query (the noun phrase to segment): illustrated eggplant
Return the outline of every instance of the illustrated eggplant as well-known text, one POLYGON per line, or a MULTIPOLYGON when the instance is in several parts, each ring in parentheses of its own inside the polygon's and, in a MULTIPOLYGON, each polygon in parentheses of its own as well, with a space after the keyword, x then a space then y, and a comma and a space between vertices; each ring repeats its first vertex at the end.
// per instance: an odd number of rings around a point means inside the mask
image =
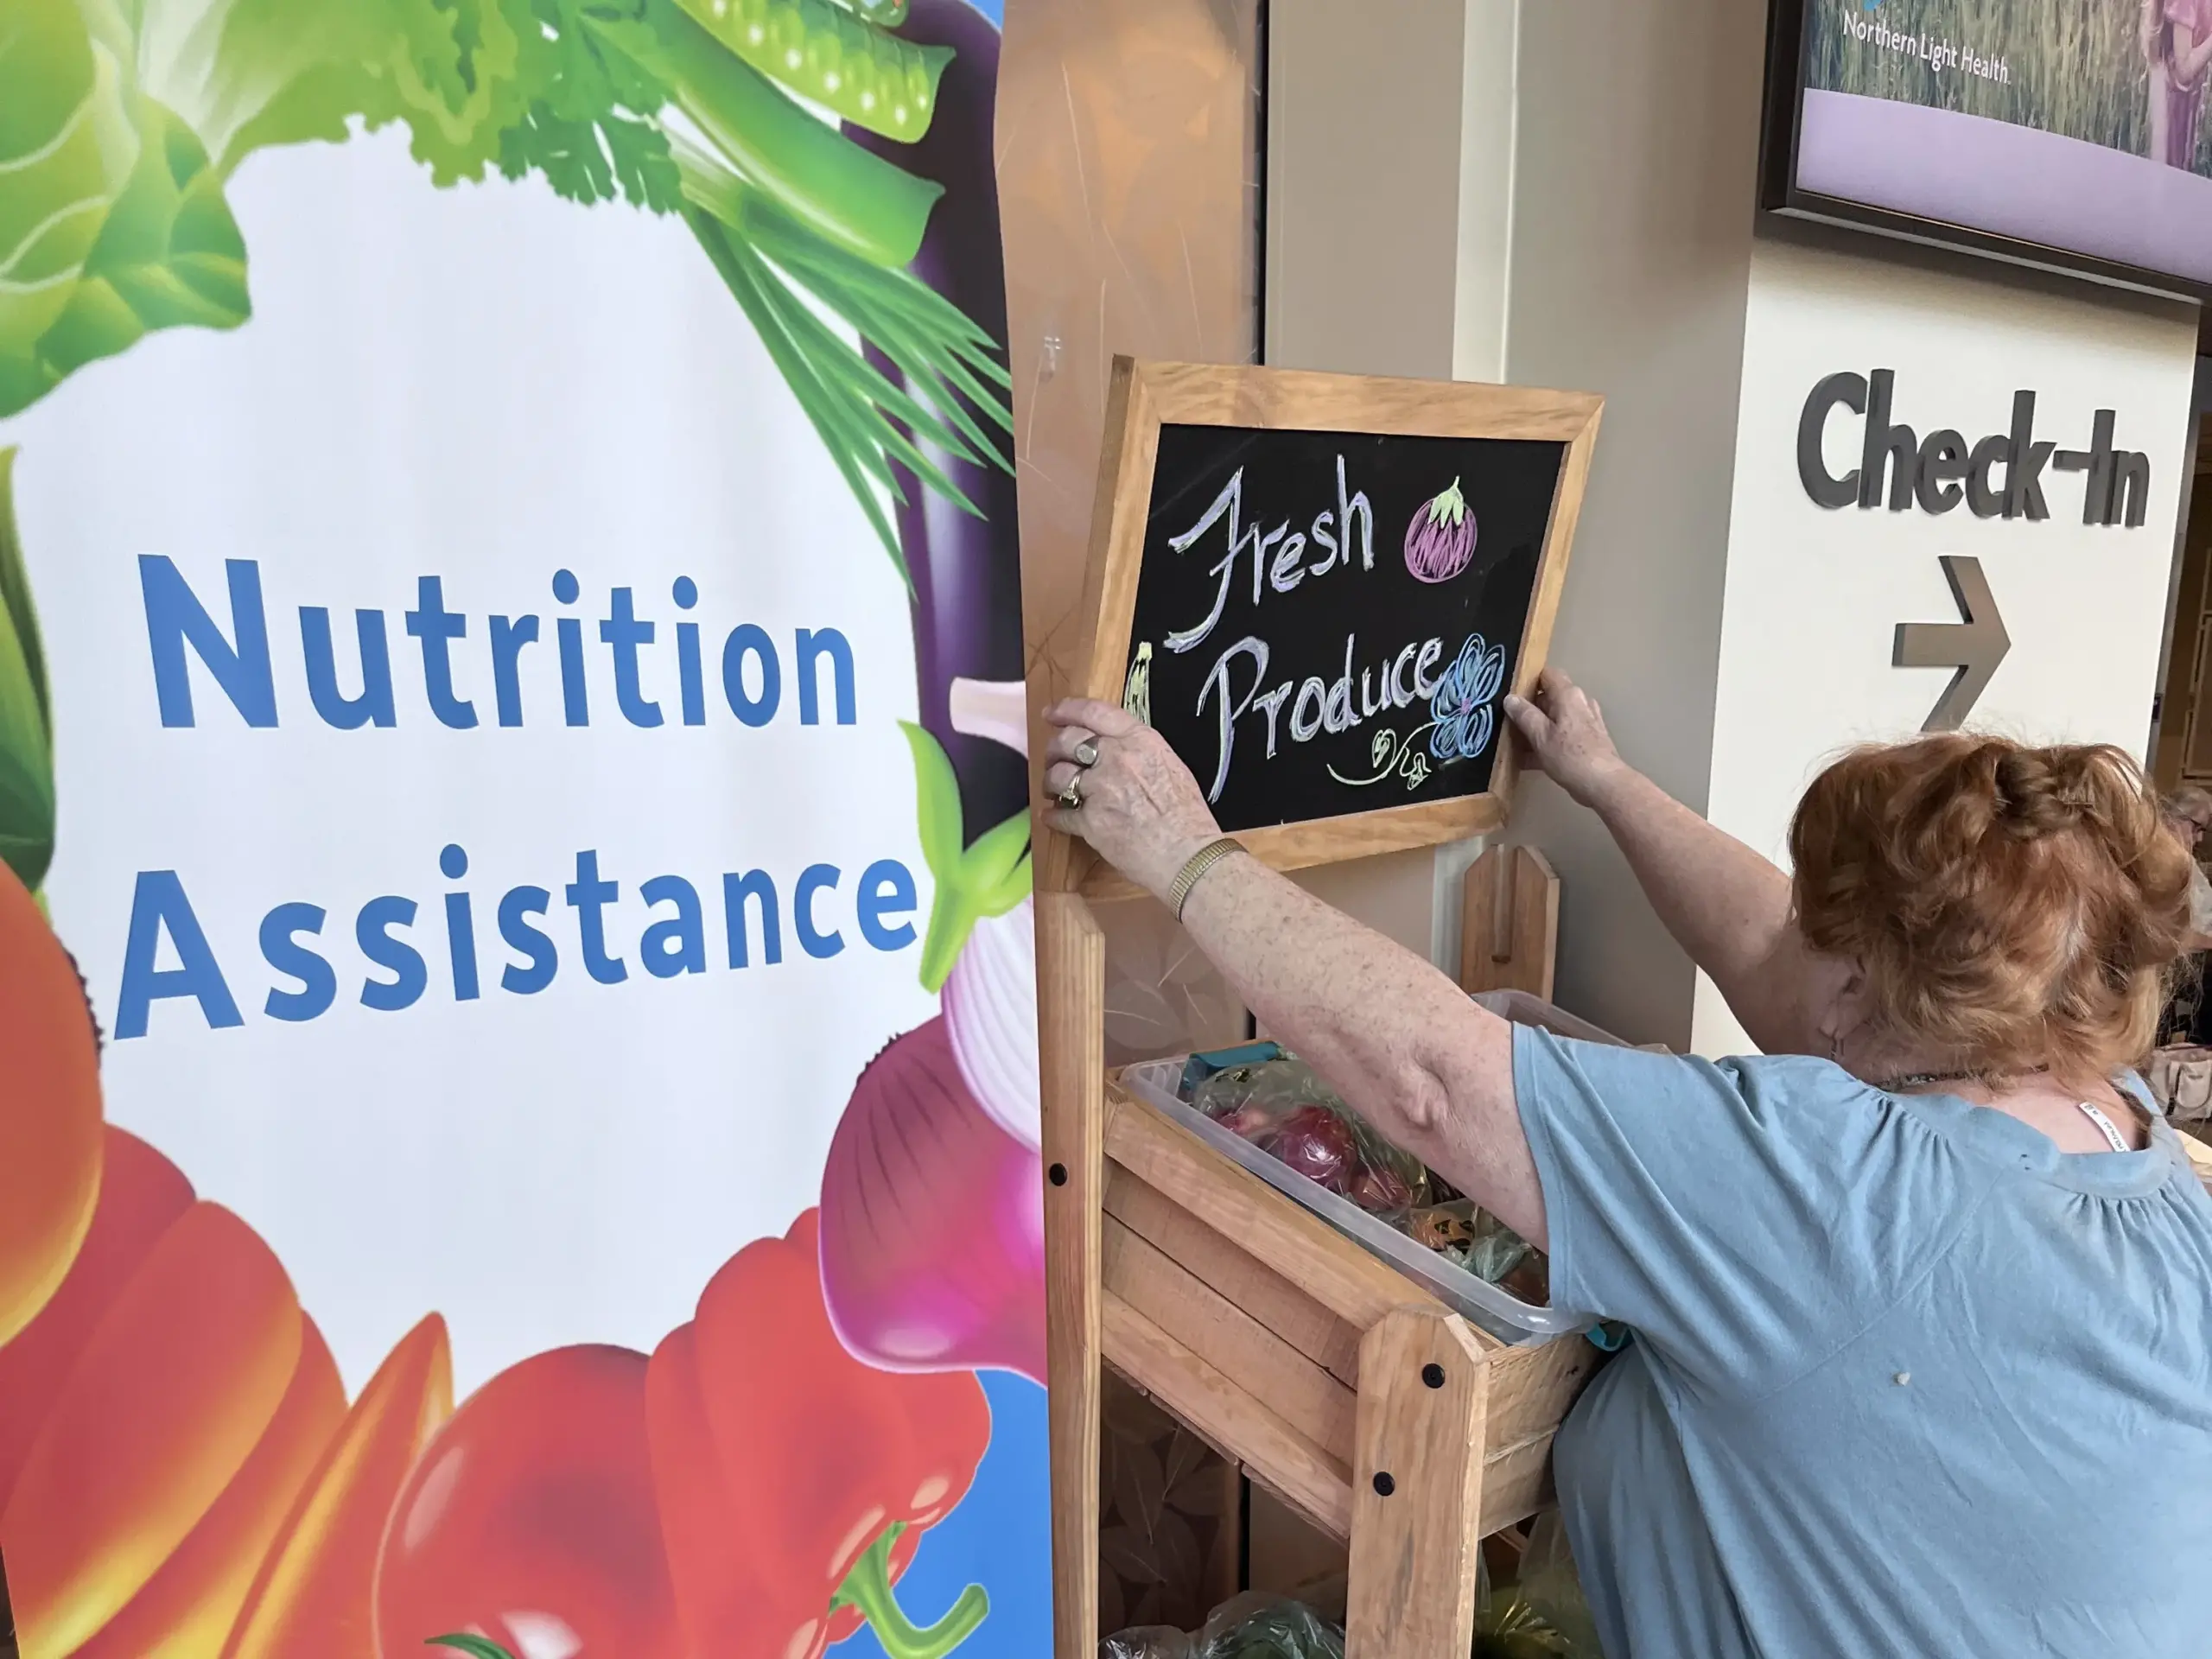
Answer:
MULTIPOLYGON (((1006 683, 1025 677, 1015 483, 1010 467, 981 467, 933 450, 931 458, 982 514, 972 516, 894 465, 902 495, 896 524, 912 587, 919 724, 942 743, 959 780, 963 825, 971 839, 1022 810, 1028 798, 1025 758, 1001 743, 956 731, 947 701, 955 678, 1006 683)), ((950 46, 955 54, 942 73, 934 120, 924 138, 906 144, 849 124, 843 130, 855 143, 944 188, 911 270, 997 341, 1003 363, 1007 318, 994 147, 994 119, 1000 40, 996 28, 964 0, 911 0, 901 37, 919 46, 950 46)), ((870 346, 868 360, 896 384, 905 384, 888 358, 870 346)))
POLYGON ((1403 543, 1407 569, 1419 581, 1433 583, 1446 582, 1463 572, 1473 558, 1477 542, 1477 524, 1455 479, 1447 487, 1414 512, 1403 543))

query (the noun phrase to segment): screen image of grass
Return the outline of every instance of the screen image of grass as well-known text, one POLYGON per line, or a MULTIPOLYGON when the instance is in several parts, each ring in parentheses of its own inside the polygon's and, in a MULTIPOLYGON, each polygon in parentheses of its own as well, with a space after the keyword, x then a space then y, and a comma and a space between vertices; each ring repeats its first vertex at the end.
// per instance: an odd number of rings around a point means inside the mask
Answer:
MULTIPOLYGON (((1990 118, 2140 156, 2148 149, 2150 86, 2147 64, 2138 40, 2141 6, 2134 0, 1892 0, 1871 12, 1854 0, 1814 0, 1807 18, 1807 86, 1811 89, 1853 93, 1990 118), (1943 42, 2006 66, 2004 80, 1975 74, 1948 60, 1940 70, 1916 54, 1885 42, 1876 24, 1893 35, 1943 42)), ((2198 174, 2212 174, 2212 123, 2206 123, 2190 167, 2198 174)))

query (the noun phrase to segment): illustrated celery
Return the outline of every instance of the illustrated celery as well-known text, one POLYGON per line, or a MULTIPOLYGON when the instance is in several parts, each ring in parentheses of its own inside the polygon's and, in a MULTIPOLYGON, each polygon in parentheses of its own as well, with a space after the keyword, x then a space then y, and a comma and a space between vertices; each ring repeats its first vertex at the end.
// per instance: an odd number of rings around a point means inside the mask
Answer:
POLYGON ((927 132, 951 48, 906 41, 886 28, 905 16, 903 0, 839 5, 830 0, 0 0, 0 418, 29 405, 79 368, 164 327, 235 327, 250 316, 246 251, 224 194, 227 180, 256 151, 398 124, 434 182, 537 175, 563 199, 681 213, 763 340, 894 563, 904 569, 892 512, 906 478, 973 512, 945 461, 1003 470, 1008 384, 996 341, 908 272, 944 189, 842 133, 823 112, 901 143, 927 132))

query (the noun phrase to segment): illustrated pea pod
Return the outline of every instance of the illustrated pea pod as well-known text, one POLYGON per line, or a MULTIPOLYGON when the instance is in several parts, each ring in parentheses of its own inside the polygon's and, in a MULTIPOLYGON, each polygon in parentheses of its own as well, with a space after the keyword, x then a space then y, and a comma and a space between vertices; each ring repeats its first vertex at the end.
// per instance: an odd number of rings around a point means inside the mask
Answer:
MULTIPOLYGON (((919 46, 884 31, 856 6, 842 6, 828 0, 677 0, 683 10, 747 65, 830 110, 843 120, 890 137, 911 143, 925 134, 935 111, 938 81, 952 53, 946 48, 919 46)), ((867 8, 889 23, 903 19, 904 1, 867 8)))

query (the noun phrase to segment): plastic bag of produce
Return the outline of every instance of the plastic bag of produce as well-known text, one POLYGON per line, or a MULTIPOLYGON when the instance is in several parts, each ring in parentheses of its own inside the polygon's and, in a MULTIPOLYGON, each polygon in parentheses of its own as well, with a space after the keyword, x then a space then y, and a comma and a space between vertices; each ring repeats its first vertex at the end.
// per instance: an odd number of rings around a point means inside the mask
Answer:
POLYGON ((1211 1615, 1198 1639, 1194 1659, 1344 1659, 1343 1633, 1300 1602, 1248 1592, 1224 1604, 1211 1615))
POLYGON ((1545 1256, 1492 1215, 1462 1198, 1411 1210, 1402 1224, 1408 1236, 1470 1274, 1505 1288, 1523 1301, 1540 1306, 1548 1301, 1548 1266, 1545 1256))
POLYGON ((1510 1575, 1500 1581, 1491 1579, 1486 1555, 1478 1559, 1476 1616, 1471 1659, 1604 1659, 1571 1560, 1556 1510, 1539 1516, 1510 1575))
POLYGON ((1198 1651, 1192 1637, 1170 1626, 1142 1626, 1126 1629, 1103 1638, 1098 1647, 1098 1659, 1198 1659, 1198 1651))
POLYGON ((1303 1061, 1286 1056, 1218 1069, 1195 1084, 1190 1104, 1318 1185, 1350 1198, 1371 1213, 1394 1219, 1428 1197, 1428 1173, 1420 1160, 1388 1142, 1327 1087, 1303 1061))
POLYGON ((1516 1585, 1532 1610, 1556 1631, 1566 1645, 1560 1650, 1580 1659, 1602 1659, 1597 1631, 1574 1566, 1560 1514, 1556 1509, 1545 1511, 1533 1523, 1516 1575, 1516 1585))

